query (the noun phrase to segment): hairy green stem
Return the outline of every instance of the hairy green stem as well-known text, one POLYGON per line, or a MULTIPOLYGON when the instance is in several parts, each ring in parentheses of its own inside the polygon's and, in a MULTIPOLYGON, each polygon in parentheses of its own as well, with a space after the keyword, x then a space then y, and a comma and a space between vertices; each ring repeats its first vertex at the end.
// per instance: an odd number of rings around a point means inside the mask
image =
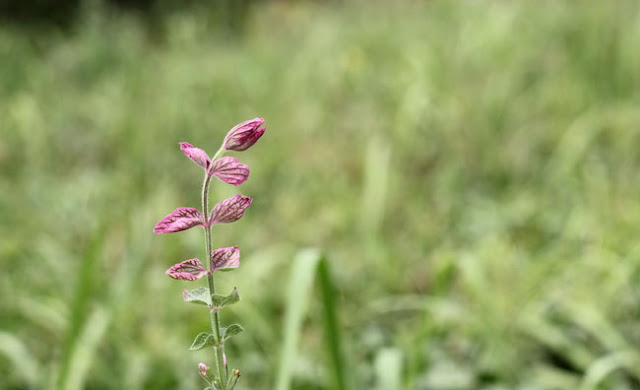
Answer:
MULTIPOLYGON (((214 337, 214 349, 218 378, 222 386, 226 387, 227 379, 226 360, 224 354, 224 344, 221 335, 221 323, 219 311, 210 307, 210 312, 211 326, 214 337)), ((202 190, 202 208, 205 221, 205 241, 207 265, 208 270, 211 271, 211 258, 213 249, 212 244, 211 226, 209 226, 209 191, 211 176, 206 172, 202 190)), ((208 285, 212 301, 215 294, 215 285, 213 272, 210 272, 207 276, 208 285)), ((221 147, 210 161, 214 162, 224 151, 221 147)))

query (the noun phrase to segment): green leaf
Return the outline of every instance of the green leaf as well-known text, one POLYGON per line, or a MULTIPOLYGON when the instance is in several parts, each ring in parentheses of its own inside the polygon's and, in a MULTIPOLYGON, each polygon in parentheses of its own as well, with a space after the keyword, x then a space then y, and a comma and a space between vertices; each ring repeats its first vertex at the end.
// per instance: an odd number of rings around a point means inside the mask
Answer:
POLYGON ((233 324, 221 330, 223 340, 226 340, 242 332, 244 329, 241 325, 237 324, 233 324))
POLYGON ((213 306, 220 308, 233 304, 239 301, 240 299, 237 289, 237 288, 234 287, 233 291, 227 296, 218 295, 214 295, 213 298, 212 303, 213 301, 213 306))
POLYGON ((215 341, 214 336, 213 334, 205 332, 203 332, 197 335, 189 349, 192 350, 197 350, 201 349, 206 346, 211 345, 213 345, 215 341))
POLYGON ((197 304, 207 305, 211 305, 211 299, 208 287, 200 287, 192 290, 183 290, 183 297, 184 301, 197 304))

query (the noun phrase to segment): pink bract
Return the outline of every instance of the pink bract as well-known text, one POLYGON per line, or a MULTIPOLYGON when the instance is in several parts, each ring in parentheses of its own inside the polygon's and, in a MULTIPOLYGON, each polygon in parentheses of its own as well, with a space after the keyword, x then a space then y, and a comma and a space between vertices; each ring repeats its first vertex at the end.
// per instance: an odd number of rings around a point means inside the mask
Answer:
POLYGON ((250 170, 248 166, 239 162, 235 157, 223 157, 214 161, 209 167, 207 174, 215 176, 224 182, 237 186, 241 184, 247 180, 250 172, 250 170))
POLYGON ((218 223, 230 223, 236 221, 243 217, 245 210, 252 204, 252 199, 239 194, 221 201, 215 205, 210 214, 209 221, 209 226, 218 223))
POLYGON ((266 127, 259 128, 266 122, 263 118, 254 118, 254 119, 243 122, 233 127, 225 137, 223 145, 225 150, 244 151, 250 147, 263 135, 266 130, 266 127))
POLYGON ((182 142, 180 145, 180 149, 184 152, 186 156, 206 170, 207 170, 210 164, 210 159, 206 152, 186 142, 182 142))
POLYGON ((154 228, 154 233, 159 234, 183 231, 195 226, 204 226, 204 218, 197 208, 180 207, 178 208, 158 222, 154 228))
POLYGON ((196 280, 208 273, 199 259, 193 258, 179 263, 174 265, 168 269, 165 273, 169 276, 175 279, 183 280, 187 280, 191 281, 196 280))
POLYGON ((221 269, 234 268, 239 268, 240 251, 238 247, 234 246, 235 247, 219 248, 214 250, 211 256, 211 272, 221 269))

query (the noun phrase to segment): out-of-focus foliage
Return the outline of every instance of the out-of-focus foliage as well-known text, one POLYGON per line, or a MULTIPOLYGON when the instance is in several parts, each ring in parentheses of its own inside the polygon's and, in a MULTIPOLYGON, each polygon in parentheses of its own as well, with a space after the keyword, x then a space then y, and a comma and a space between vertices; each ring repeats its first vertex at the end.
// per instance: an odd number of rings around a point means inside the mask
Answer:
MULTIPOLYGON (((636 1, 432 2, 263 3, 249 9, 245 33, 234 38, 211 19, 216 10, 200 6, 167 14, 151 31, 134 16, 87 6, 71 32, 37 35, 10 27, 0 27, 0 354, 0 389, 198 389, 197 362, 208 361, 208 351, 188 352, 191 338, 208 327, 201 308, 182 303, 180 290, 194 285, 169 279, 163 272, 170 265, 201 253, 203 237, 195 230, 158 238, 151 233, 155 223, 177 206, 198 207, 201 172, 177 148, 185 140, 214 153, 227 130, 237 122, 259 116, 267 119, 268 132, 249 152, 234 155, 252 168, 250 178, 239 190, 255 199, 241 222, 214 230, 215 245, 242 247, 241 268, 219 280, 223 293, 237 286, 243 300, 225 313, 224 322, 241 322, 246 330, 229 344, 230 364, 243 370, 242 389, 273 389, 283 337, 283 315, 291 261, 301 248, 312 246, 326 252, 339 293, 335 300, 349 376, 358 390, 400 382, 403 389, 635 389, 640 386, 640 247, 637 240, 640 220, 640 9, 636 1)), ((308 321, 302 322, 299 353, 293 364, 293 389, 332 388, 322 307, 315 296, 309 304, 308 321)), ((235 194, 236 187, 217 185, 213 196, 218 200, 235 194)))
POLYGON ((207 10, 214 16, 210 20, 222 29, 236 34, 241 33, 251 12, 251 6, 261 0, 218 0, 204 3, 196 0, 182 0, 178 2, 169 0, 0 0, 0 21, 25 29, 41 29, 60 28, 67 29, 72 28, 78 21, 78 16, 86 13, 85 8, 101 6, 112 12, 118 13, 123 12, 135 14, 143 24, 152 27, 162 24, 162 20, 172 13, 205 5, 207 10))

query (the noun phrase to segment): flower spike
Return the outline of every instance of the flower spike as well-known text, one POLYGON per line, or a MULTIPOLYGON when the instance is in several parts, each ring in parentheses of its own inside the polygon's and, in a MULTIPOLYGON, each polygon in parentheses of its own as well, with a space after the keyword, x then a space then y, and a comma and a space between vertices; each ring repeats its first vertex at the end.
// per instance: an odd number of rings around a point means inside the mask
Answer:
POLYGON ((209 167, 207 171, 208 175, 214 175, 222 181, 233 185, 238 186, 247 180, 250 172, 250 170, 248 166, 239 162, 235 157, 223 157, 214 161, 209 167))
POLYGON ((182 142, 180 145, 180 149, 184 152, 186 156, 206 170, 207 170, 210 164, 210 159, 206 152, 186 142, 182 142))
POLYGON ((237 221, 243 216, 245 211, 251 204, 253 199, 239 194, 221 201, 215 205, 211 212, 209 219, 209 226, 218 223, 229 223, 237 221))
POLYGON ((214 250, 211 256, 211 272, 217 270, 235 268, 239 268, 240 252, 239 247, 235 246, 233 247, 223 248, 219 248, 214 250))
POLYGON ((170 266, 165 272, 170 277, 177 280, 194 281, 203 278, 207 285, 193 289, 183 290, 182 295, 185 302, 203 305, 208 309, 211 320, 211 332, 201 332, 195 338, 189 349, 196 350, 212 345, 216 363, 214 370, 202 362, 198 364, 198 373, 206 384, 205 390, 233 390, 241 374, 237 369, 230 369, 224 349, 224 344, 230 337, 239 333, 244 329, 238 324, 233 324, 223 327, 219 312, 224 308, 239 301, 240 297, 235 286, 229 295, 217 295, 214 281, 217 271, 226 271, 238 268, 240 264, 240 249, 236 246, 214 249, 212 241, 212 225, 235 222, 243 217, 246 210, 252 203, 253 198, 239 194, 220 201, 212 207, 209 201, 210 187, 213 176, 225 183, 238 186, 248 180, 250 168, 233 157, 225 156, 228 151, 243 151, 251 147, 262 137, 266 130, 264 118, 255 118, 235 125, 226 135, 219 149, 211 157, 204 150, 184 141, 179 144, 181 151, 191 160, 204 170, 204 180, 201 194, 202 208, 180 207, 156 223, 153 231, 157 234, 180 232, 197 226, 204 227, 206 261, 194 257, 170 266))
POLYGON ((191 281, 196 280, 208 273, 199 259, 193 258, 179 263, 174 265, 168 269, 165 273, 169 276, 174 279, 183 280, 187 280, 191 281))
POLYGON ((204 219, 199 210, 194 208, 181 207, 178 208, 158 222, 154 228, 154 233, 159 234, 183 231, 195 226, 204 226, 204 219))
POLYGON ((253 145, 263 135, 266 130, 266 127, 259 128, 266 122, 263 118, 257 118, 243 122, 235 126, 229 131, 224 140, 223 145, 224 149, 236 151, 244 151, 253 145))

